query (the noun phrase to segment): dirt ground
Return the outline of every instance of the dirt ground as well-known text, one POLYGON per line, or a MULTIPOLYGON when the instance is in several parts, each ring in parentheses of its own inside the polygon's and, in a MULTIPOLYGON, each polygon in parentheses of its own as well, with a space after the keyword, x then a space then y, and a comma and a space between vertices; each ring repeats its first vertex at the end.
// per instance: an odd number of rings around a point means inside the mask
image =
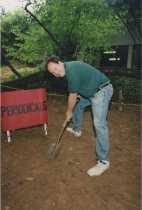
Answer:
POLYGON ((48 104, 49 121, 48 126, 48 136, 44 135, 43 126, 38 126, 33 128, 21 129, 11 133, 12 142, 8 143, 5 134, 2 134, 1 145, 1 206, 2 210, 141 210, 141 204, 141 133, 140 129, 141 115, 140 110, 136 110, 132 106, 131 110, 125 110, 121 112, 111 106, 108 117, 108 124, 110 131, 111 144, 110 157, 111 166, 109 170, 100 176, 96 177, 89 177, 86 172, 90 168, 95 164, 94 146, 95 142, 95 138, 92 127, 92 120, 90 111, 88 110, 84 113, 83 124, 83 133, 82 137, 78 138, 66 131, 62 137, 64 141, 61 152, 55 160, 47 160, 47 151, 52 142, 56 141, 60 132, 65 116, 66 106, 66 102, 65 98, 57 97, 49 97, 48 104))

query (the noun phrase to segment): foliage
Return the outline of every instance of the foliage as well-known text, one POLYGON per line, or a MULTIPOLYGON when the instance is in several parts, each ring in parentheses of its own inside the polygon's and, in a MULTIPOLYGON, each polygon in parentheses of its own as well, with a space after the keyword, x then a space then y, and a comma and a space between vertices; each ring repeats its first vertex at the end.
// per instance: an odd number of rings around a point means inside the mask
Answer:
POLYGON ((5 38, 2 38, 2 44, 9 56, 13 57, 25 62, 30 63, 36 64, 42 62, 48 56, 52 54, 56 54, 62 57, 67 60, 70 59, 81 59, 87 62, 91 62, 95 59, 95 54, 100 47, 106 48, 110 46, 111 39, 121 31, 122 24, 118 18, 108 6, 105 0, 96 1, 78 0, 59 0, 50 0, 43 2, 40 5, 35 3, 34 7, 35 9, 34 14, 38 19, 51 33, 60 45, 60 49, 57 45, 45 30, 35 22, 31 19, 29 19, 29 15, 24 13, 22 14, 12 14, 9 16, 4 18, 2 22, 2 31, 4 35, 5 33, 5 38))
POLYGON ((117 102, 118 102, 118 98, 119 90, 122 90, 123 94, 123 102, 126 103, 141 103, 142 88, 141 90, 142 81, 141 80, 133 79, 135 78, 121 77, 112 77, 112 81, 114 89, 114 93, 113 100, 117 102))
POLYGON ((2 18, 1 28, 2 36, 1 43, 2 41, 2 48, 8 53, 9 57, 13 57, 17 58, 14 53, 15 52, 18 50, 17 43, 23 43, 22 40, 18 40, 18 36, 19 38, 22 34, 26 34, 30 27, 31 23, 30 19, 27 16, 24 12, 20 11, 21 12, 16 12, 13 14, 9 13, 3 17, 2 18))
POLYGON ((122 21, 125 26, 129 32, 134 43, 137 44, 141 43, 141 1, 137 0, 107 0, 108 4, 114 11, 117 15, 122 21))

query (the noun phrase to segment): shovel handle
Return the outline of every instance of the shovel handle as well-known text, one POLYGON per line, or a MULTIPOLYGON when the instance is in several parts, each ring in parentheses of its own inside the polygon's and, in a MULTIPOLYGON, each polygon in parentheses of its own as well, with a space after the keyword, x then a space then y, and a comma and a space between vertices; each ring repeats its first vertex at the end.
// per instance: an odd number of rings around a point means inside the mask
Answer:
POLYGON ((68 121, 67 117, 64 122, 62 127, 65 128, 68 122, 68 121))
POLYGON ((67 118, 64 122, 61 130, 58 138, 56 144, 59 143, 63 133, 65 129, 68 122, 67 118))

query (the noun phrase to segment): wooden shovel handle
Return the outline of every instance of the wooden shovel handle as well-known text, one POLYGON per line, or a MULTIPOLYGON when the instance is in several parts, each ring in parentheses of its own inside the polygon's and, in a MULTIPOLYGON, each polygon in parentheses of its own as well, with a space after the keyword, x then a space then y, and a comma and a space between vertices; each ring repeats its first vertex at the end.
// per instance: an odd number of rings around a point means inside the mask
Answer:
POLYGON ((63 124, 63 128, 65 128, 68 122, 67 118, 66 118, 63 124))
POLYGON ((68 122, 67 118, 64 122, 61 130, 59 136, 57 140, 57 143, 59 143, 63 133, 65 129, 68 122))

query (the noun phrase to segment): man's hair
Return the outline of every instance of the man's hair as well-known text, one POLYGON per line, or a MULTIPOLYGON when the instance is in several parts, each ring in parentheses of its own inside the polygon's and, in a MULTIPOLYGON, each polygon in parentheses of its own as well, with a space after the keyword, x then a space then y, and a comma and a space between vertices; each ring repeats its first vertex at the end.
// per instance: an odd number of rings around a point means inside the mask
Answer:
POLYGON ((47 70, 47 67, 50 62, 57 63, 60 61, 62 61, 59 57, 55 56, 53 56, 49 57, 46 61, 45 66, 45 70, 47 70))

